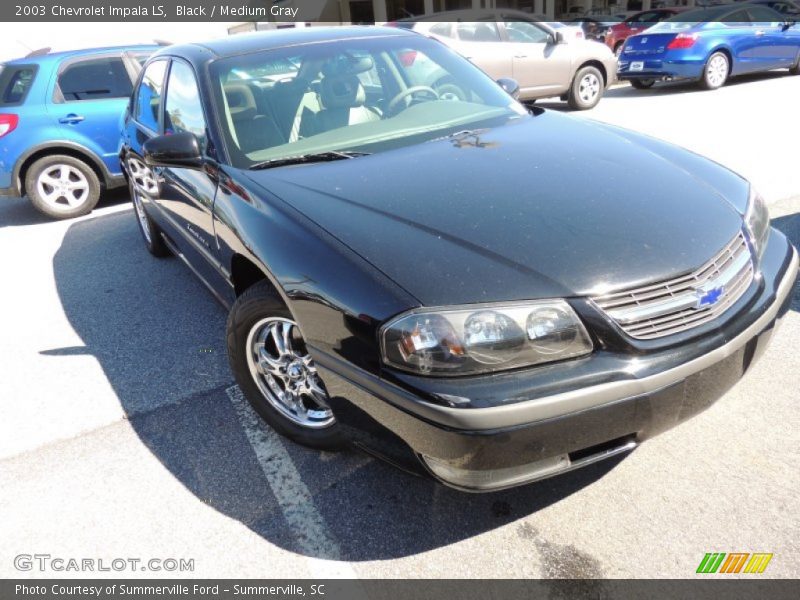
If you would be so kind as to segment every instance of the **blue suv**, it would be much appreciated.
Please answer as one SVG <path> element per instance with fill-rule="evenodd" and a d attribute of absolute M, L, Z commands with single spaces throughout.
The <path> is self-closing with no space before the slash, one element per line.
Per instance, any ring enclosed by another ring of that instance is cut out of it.
<path fill-rule="evenodd" d="M 39 51 L 0 66 L 0 196 L 27 196 L 36 209 L 53 218 L 69 218 L 89 213 L 96 205 L 102 191 L 125 184 L 118 157 L 120 121 L 143 63 L 159 47 L 141 45 L 52 53 Z"/>

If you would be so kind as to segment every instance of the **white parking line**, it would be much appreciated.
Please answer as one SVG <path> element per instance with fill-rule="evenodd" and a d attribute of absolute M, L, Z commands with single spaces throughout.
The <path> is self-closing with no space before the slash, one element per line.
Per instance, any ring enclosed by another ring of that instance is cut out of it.
<path fill-rule="evenodd" d="M 314 577 L 356 579 L 356 574 L 351 565 L 338 559 L 341 555 L 339 547 L 326 525 L 322 516 L 316 508 L 313 497 L 296 468 L 279 435 L 264 424 L 247 402 L 238 386 L 232 386 L 226 390 L 239 418 L 247 438 L 287 522 L 290 527 L 301 550 L 306 556 L 310 573 Z M 331 560 L 316 558 L 327 555 Z"/>

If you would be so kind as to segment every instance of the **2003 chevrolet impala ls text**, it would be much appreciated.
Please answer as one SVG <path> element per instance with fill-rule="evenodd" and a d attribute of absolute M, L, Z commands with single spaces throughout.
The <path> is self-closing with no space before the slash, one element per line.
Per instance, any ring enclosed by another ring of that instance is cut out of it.
<path fill-rule="evenodd" d="M 708 407 L 742 376 L 760 354 L 789 304 L 798 269 L 798 254 L 781 233 L 770 228 L 765 202 L 746 180 L 716 164 L 678 148 L 632 132 L 521 105 L 474 66 L 438 42 L 393 28 L 312 28 L 165 48 L 151 58 L 140 78 L 125 121 L 122 154 L 143 238 L 153 255 L 179 255 L 230 310 L 226 334 L 232 370 L 247 399 L 273 428 L 295 441 L 320 448 L 353 441 L 398 464 L 464 490 L 492 490 L 532 481 L 624 452 Z"/>

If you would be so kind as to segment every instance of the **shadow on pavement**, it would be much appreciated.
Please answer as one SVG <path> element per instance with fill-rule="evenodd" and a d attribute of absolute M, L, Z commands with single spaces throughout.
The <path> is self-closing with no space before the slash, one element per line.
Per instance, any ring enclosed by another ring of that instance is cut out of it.
<path fill-rule="evenodd" d="M 619 98 L 638 97 L 659 96 L 693 92 L 702 93 L 714 93 L 714 91 L 709 92 L 699 88 L 695 81 L 674 81 L 670 82 L 658 82 L 648 90 L 638 90 L 629 85 L 614 87 L 606 91 L 605 98 Z M 731 77 L 725 84 L 725 88 L 733 87 L 786 77 L 793 77 L 786 70 L 772 71 Z"/>
<path fill-rule="evenodd" d="M 790 241 L 796 248 L 800 249 L 800 212 L 772 219 L 772 226 L 784 233 Z M 798 280 L 791 306 L 793 310 L 800 312 L 800 280 Z"/>
<path fill-rule="evenodd" d="M 716 93 L 701 90 L 695 82 L 690 81 L 657 82 L 653 87 L 647 90 L 638 90 L 627 84 L 614 85 L 606 91 L 600 105 L 606 100 L 615 99 L 640 98 L 644 99 L 655 96 L 666 96 L 689 93 L 710 94 Z M 725 87 L 732 87 L 787 77 L 794 77 L 786 71 L 771 71 L 762 73 L 743 75 L 730 78 Z M 559 101 L 555 97 L 537 101 L 535 105 L 539 107 L 561 111 L 572 112 L 565 102 Z M 586 113 L 591 115 L 591 110 Z"/>
<path fill-rule="evenodd" d="M 38 212 L 26 198 L 8 197 L 0 197 L 0 228 L 6 227 L 25 226 L 52 222 L 54 220 Z M 126 188 L 119 188 L 104 193 L 99 200 L 97 208 L 113 206 L 131 201 Z"/>
<path fill-rule="evenodd" d="M 233 384 L 225 354 L 224 333 L 226 313 L 176 259 L 156 260 L 148 254 L 141 242 L 133 215 L 127 211 L 77 222 L 70 227 L 54 259 L 55 278 L 63 310 L 86 346 L 79 351 L 96 356 L 139 438 L 155 456 L 199 500 L 227 516 L 236 519 L 273 544 L 297 552 L 328 558 L 324 550 L 316 553 L 298 548 L 297 535 L 288 525 L 225 390 Z M 353 450 L 331 455 L 309 450 L 288 442 L 283 443 L 340 549 L 342 559 L 353 561 L 379 560 L 412 555 L 470 538 L 546 508 L 593 483 L 620 462 L 610 461 L 523 488 L 486 495 L 467 495 L 404 473 Z M 50 355 L 70 355 L 75 348 L 49 349 Z M 158 493 L 143 489 L 142 494 Z"/>

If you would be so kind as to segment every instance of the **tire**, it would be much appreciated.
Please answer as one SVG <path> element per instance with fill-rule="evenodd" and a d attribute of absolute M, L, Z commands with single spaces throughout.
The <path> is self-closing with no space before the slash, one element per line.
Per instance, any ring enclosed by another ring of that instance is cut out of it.
<path fill-rule="evenodd" d="M 789 73 L 792 75 L 800 75 L 800 55 L 798 55 L 798 58 L 794 66 L 793 66 L 789 69 Z"/>
<path fill-rule="evenodd" d="M 137 187 L 133 180 L 129 178 L 129 187 L 131 198 L 134 208 L 134 213 L 137 218 L 137 224 L 141 235 L 147 249 L 154 257 L 163 258 L 173 255 L 171 251 L 162 237 L 160 228 L 145 211 L 142 199 L 142 193 Z"/>
<path fill-rule="evenodd" d="M 318 449 L 336 449 L 345 444 L 341 429 L 327 403 L 327 392 L 308 353 L 300 331 L 291 314 L 265 279 L 248 288 L 234 303 L 227 320 L 227 347 L 229 360 L 235 379 L 247 400 L 257 413 L 278 433 L 300 444 Z M 302 407 L 299 411 L 296 403 L 282 400 L 272 391 L 272 383 L 285 395 L 290 386 L 304 390 L 293 396 Z M 261 355 L 269 357 L 269 361 L 255 359 L 258 347 Z"/>
<path fill-rule="evenodd" d="M 730 74 L 730 61 L 724 52 L 715 52 L 709 58 L 704 67 L 702 75 L 699 84 L 702 89 L 709 90 L 715 90 L 723 86 L 727 80 Z"/>
<path fill-rule="evenodd" d="M 640 90 L 644 90 L 652 88 L 655 83 L 655 79 L 631 79 L 630 82 L 632 86 L 636 89 Z"/>
<path fill-rule="evenodd" d="M 603 95 L 605 85 L 603 76 L 598 68 L 591 66 L 586 66 L 578 70 L 574 78 L 567 96 L 567 100 L 569 107 L 573 110 L 587 110 L 593 108 L 599 102 Z"/>
<path fill-rule="evenodd" d="M 38 211 L 54 219 L 69 219 L 90 213 L 99 201 L 101 186 L 97 175 L 91 167 L 81 160 L 71 156 L 54 154 L 39 159 L 33 163 L 27 171 L 25 178 L 25 187 L 28 198 Z"/>

